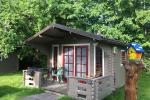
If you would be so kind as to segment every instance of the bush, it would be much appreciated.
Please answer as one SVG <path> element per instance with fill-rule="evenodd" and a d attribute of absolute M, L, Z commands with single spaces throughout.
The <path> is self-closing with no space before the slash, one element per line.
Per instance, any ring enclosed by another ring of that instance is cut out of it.
<path fill-rule="evenodd" d="M 150 58 L 149 57 L 145 57 L 144 59 L 144 63 L 147 70 L 150 71 Z"/>

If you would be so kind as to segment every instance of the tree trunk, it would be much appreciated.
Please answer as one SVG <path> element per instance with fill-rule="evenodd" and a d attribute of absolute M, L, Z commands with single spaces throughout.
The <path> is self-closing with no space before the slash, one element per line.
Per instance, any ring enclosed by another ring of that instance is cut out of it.
<path fill-rule="evenodd" d="M 126 78 L 125 83 L 125 100 L 137 100 L 137 83 L 139 75 L 141 70 L 144 66 L 142 63 L 138 64 L 137 64 L 133 62 L 129 62 L 127 63 L 126 61 L 125 67 L 126 73 L 125 80 Z"/>

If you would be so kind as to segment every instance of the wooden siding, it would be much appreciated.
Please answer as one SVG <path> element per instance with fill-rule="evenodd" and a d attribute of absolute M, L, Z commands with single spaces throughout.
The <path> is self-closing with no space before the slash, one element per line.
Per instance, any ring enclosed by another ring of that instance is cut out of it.
<path fill-rule="evenodd" d="M 108 44 L 100 43 L 99 45 L 104 51 L 104 76 L 111 75 L 112 75 L 113 79 L 114 86 L 115 85 L 116 85 L 115 87 L 117 88 L 124 85 L 124 69 L 125 68 L 121 67 L 121 60 L 120 62 L 121 58 L 120 49 L 118 49 L 118 53 L 114 54 L 113 51 L 113 46 Z M 68 39 L 64 38 L 66 39 L 63 39 L 59 41 L 55 41 L 49 44 L 50 45 L 46 44 L 43 44 L 43 46 L 39 44 L 34 45 L 33 47 L 37 48 L 48 56 L 48 65 L 51 66 L 52 66 L 52 45 L 59 45 L 59 62 L 58 60 L 60 67 L 62 63 L 62 49 L 63 45 L 78 44 L 88 44 L 86 43 L 90 44 L 89 49 L 89 65 L 88 69 L 89 73 L 89 77 L 94 77 L 94 43 L 97 43 L 92 40 L 83 38 L 82 39 L 78 38 L 80 39 L 71 39 L 73 38 Z"/>
<path fill-rule="evenodd" d="M 114 79 L 115 83 L 115 88 L 118 88 L 124 85 L 125 83 L 125 70 L 123 66 L 121 65 L 122 61 L 121 53 L 121 49 L 118 48 L 117 52 L 114 54 L 112 55 L 114 55 L 113 59 L 114 57 L 113 63 L 114 69 L 115 81 Z"/>
<path fill-rule="evenodd" d="M 113 80 L 113 78 L 110 74 L 109 76 L 99 77 L 98 78 L 86 79 L 81 78 L 69 77 L 68 88 L 68 95 L 72 97 L 77 98 L 79 100 L 101 100 L 105 97 L 111 94 L 114 89 Z"/>
<path fill-rule="evenodd" d="M 0 72 L 12 72 L 17 71 L 17 69 L 19 65 L 18 66 L 18 61 L 17 54 L 15 53 L 13 53 L 9 55 L 7 59 L 2 59 L 2 61 L 0 61 Z"/>
<path fill-rule="evenodd" d="M 101 44 L 102 47 L 104 51 L 104 75 L 106 76 L 108 75 L 112 75 L 113 79 L 113 81 L 115 88 L 118 88 L 124 85 L 125 81 L 125 72 L 124 68 L 121 64 L 121 48 L 117 47 L 117 49 L 116 53 L 113 53 L 113 46 L 105 45 L 106 44 Z"/>
<path fill-rule="evenodd" d="M 113 58 L 112 47 L 108 45 L 101 44 L 100 46 L 103 48 L 104 52 L 104 74 L 105 76 L 109 75 L 113 75 Z"/>

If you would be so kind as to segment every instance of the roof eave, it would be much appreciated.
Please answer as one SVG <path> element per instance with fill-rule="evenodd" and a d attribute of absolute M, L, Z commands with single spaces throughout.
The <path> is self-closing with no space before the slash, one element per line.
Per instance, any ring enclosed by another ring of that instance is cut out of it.
<path fill-rule="evenodd" d="M 127 45 L 127 43 L 122 42 L 118 40 L 110 39 L 106 38 L 108 39 L 104 38 L 101 40 L 107 43 L 111 44 L 122 47 L 126 47 Z"/>
<path fill-rule="evenodd" d="M 27 43 L 28 43 L 40 35 L 51 29 L 57 28 L 62 30 L 67 31 L 70 33 L 74 33 L 82 36 L 87 37 L 94 40 L 98 41 L 102 41 L 106 42 L 110 44 L 113 44 L 117 46 L 122 46 L 123 47 L 127 46 L 127 44 L 119 41 L 117 40 L 105 38 L 104 37 L 100 35 L 96 35 L 89 32 L 87 32 L 80 30 L 67 27 L 63 25 L 57 24 L 53 24 L 51 25 L 50 25 L 46 27 L 29 38 L 24 42 Z"/>

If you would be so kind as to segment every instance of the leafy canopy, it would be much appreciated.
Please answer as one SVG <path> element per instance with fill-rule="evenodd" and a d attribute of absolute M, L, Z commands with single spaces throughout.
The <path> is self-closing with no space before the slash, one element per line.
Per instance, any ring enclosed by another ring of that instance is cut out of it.
<path fill-rule="evenodd" d="M 77 28 L 97 34 L 101 34 L 109 38 L 117 39 L 126 42 L 131 42 L 133 41 L 141 43 L 147 51 L 150 49 L 150 39 L 149 41 L 150 35 L 150 4 L 149 0 L 1 0 L 0 3 L 0 51 L 2 56 L 6 57 L 9 53 L 14 51 L 17 48 L 21 46 L 23 54 L 29 53 L 27 48 L 23 44 L 26 39 L 42 29 L 44 27 L 53 22 L 69 26 L 70 27 Z"/>

